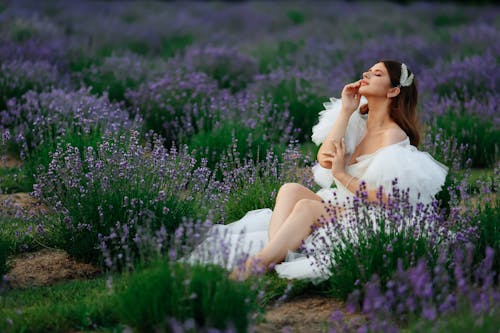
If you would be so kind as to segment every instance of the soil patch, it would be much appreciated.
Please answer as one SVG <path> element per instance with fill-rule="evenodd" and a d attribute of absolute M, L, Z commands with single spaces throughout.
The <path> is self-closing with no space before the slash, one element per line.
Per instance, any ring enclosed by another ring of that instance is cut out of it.
<path fill-rule="evenodd" d="M 0 168 L 11 168 L 20 167 L 21 165 L 21 161 L 16 157 L 9 155 L 3 155 L 5 156 L 0 156 Z"/>
<path fill-rule="evenodd" d="M 61 250 L 44 249 L 37 252 L 21 254 L 8 262 L 12 270 L 7 274 L 10 288 L 25 288 L 33 286 L 39 286 L 50 285 L 62 281 L 76 279 L 85 279 L 92 278 L 101 273 L 99 269 L 89 264 L 77 262 L 69 257 L 67 253 Z"/>
<path fill-rule="evenodd" d="M 315 295 L 301 295 L 276 306 L 269 306 L 264 315 L 264 321 L 255 327 L 255 332 L 260 333 L 283 332 L 291 332 L 295 333 L 304 332 L 310 333 L 321 332 L 329 332 L 328 323 L 333 312 L 339 310 L 344 314 L 344 319 L 352 324 L 348 326 L 360 326 L 365 320 L 361 314 L 350 314 L 346 309 L 345 303 L 328 297 Z"/>
<path fill-rule="evenodd" d="M 16 193 L 12 194 L 0 194 L 0 208 L 2 212 L 8 215 L 27 215 L 37 214 L 47 209 L 42 206 L 38 200 L 33 197 L 28 193 Z"/>

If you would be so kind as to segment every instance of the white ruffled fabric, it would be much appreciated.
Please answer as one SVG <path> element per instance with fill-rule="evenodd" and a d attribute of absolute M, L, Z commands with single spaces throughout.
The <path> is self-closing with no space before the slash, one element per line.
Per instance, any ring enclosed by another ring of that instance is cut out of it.
<path fill-rule="evenodd" d="M 357 157 L 356 163 L 346 167 L 346 171 L 353 176 L 366 182 L 368 189 L 378 189 L 381 185 L 386 194 L 391 194 L 393 189 L 392 183 L 396 177 L 399 189 L 409 189 L 410 201 L 414 206 L 418 201 L 426 204 L 432 201 L 443 185 L 447 174 L 447 167 L 436 161 L 428 153 L 419 151 L 416 147 L 412 146 L 408 138 L 400 142 L 379 149 L 373 153 Z M 186 260 L 192 263 L 216 263 L 228 269 L 232 269 L 248 256 L 258 253 L 268 243 L 268 227 L 272 213 L 271 209 L 260 209 L 248 212 L 242 219 L 230 224 L 215 226 L 203 243 L 194 250 Z M 285 261 L 274 267 L 280 277 L 292 279 L 308 279 L 314 282 L 319 282 L 328 278 L 331 259 L 328 250 L 329 245 L 336 240 L 328 239 L 325 228 L 320 228 L 311 234 L 304 242 L 305 251 L 314 249 L 315 257 L 307 256 L 301 252 L 290 251 Z M 354 195 L 332 176 L 331 171 L 316 164 L 312 169 L 315 181 L 322 187 L 317 193 L 323 200 L 341 204 L 349 204 Z M 313 127 L 312 139 L 318 146 L 325 140 L 340 112 L 341 106 L 341 99 L 330 98 L 330 102 L 324 103 L 325 109 L 319 113 L 319 123 Z M 358 108 L 349 119 L 344 138 L 346 149 L 346 162 L 366 133 L 366 117 L 361 115 Z M 324 244 L 324 254 L 321 248 L 318 244 Z M 362 97 L 360 106 L 367 101 Z M 336 187 L 331 187 L 334 182 Z"/>

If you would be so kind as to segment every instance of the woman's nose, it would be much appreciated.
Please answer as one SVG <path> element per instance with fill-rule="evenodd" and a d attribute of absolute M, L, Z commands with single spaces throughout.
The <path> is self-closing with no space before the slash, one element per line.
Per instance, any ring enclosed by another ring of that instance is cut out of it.
<path fill-rule="evenodd" d="M 364 72 L 362 76 L 362 78 L 369 78 L 369 72 Z"/>

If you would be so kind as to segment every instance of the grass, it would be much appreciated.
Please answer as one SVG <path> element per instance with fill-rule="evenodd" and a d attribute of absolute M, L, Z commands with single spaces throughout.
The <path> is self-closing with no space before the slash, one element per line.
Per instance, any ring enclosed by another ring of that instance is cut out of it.
<path fill-rule="evenodd" d="M 0 295 L 0 319 L 0 331 L 17 332 L 64 332 L 79 330 L 118 331 L 125 323 L 140 332 L 148 332 L 155 328 L 162 330 L 168 329 L 163 320 L 168 317 L 185 320 L 193 318 L 198 328 L 214 327 L 222 329 L 233 326 L 239 332 L 245 332 L 252 318 L 248 315 L 257 311 L 260 306 L 257 297 L 258 286 L 229 280 L 227 272 L 216 266 L 189 266 L 162 261 L 130 274 L 115 275 L 107 277 L 103 276 L 93 280 L 71 281 L 55 285 L 17 290 L 10 290 Z M 112 277 L 112 289 L 107 285 Z"/>
<path fill-rule="evenodd" d="M 32 190 L 32 184 L 21 169 L 17 167 L 10 168 L 0 168 L 0 188 L 3 193 L 11 193 L 28 192 Z"/>
<path fill-rule="evenodd" d="M 165 330 L 165 318 L 174 318 L 182 322 L 192 318 L 198 328 L 214 327 L 220 329 L 235 328 L 237 332 L 246 332 L 251 319 L 249 315 L 257 310 L 257 292 L 251 290 L 249 283 L 240 283 L 229 279 L 227 272 L 217 266 L 190 266 L 174 263 L 160 262 L 151 267 L 137 272 L 130 279 L 126 290 L 117 294 L 117 310 L 122 321 L 135 328 L 140 332 L 150 332 L 156 329 Z"/>
<path fill-rule="evenodd" d="M 6 244 L 5 250 L 8 255 L 16 254 L 22 252 L 35 250 L 40 247 L 36 239 L 37 235 L 35 223 L 26 218 L 16 217 L 1 214 L 0 217 L 0 240 Z"/>
<path fill-rule="evenodd" d="M 498 308 L 492 309 L 490 313 L 478 315 L 473 312 L 468 306 L 464 306 L 458 312 L 431 322 L 422 320 L 413 322 L 408 328 L 403 331 L 406 333 L 422 333 L 426 332 L 439 333 L 446 333 L 450 332 L 457 333 L 467 333 L 471 332 L 480 333 L 486 333 L 497 332 L 500 325 L 500 314 Z"/>
<path fill-rule="evenodd" d="M 73 281 L 55 285 L 21 290 L 10 290 L 0 297 L 0 319 L 0 330 L 11 332 L 67 332 L 71 330 L 87 330 L 102 327 L 112 328 L 118 325 L 118 318 L 115 313 L 111 297 L 106 286 L 106 278 L 102 277 L 94 280 Z M 124 280 L 117 275 L 114 279 L 115 285 L 122 286 Z"/>
<path fill-rule="evenodd" d="M 492 167 L 498 161 L 500 148 L 499 147 L 497 138 L 500 136 L 500 129 L 494 125 L 493 121 L 483 119 L 475 115 L 462 112 L 449 112 L 436 118 L 435 128 L 443 129 L 443 134 L 447 137 L 451 137 L 456 139 L 458 144 L 466 144 L 467 148 L 462 152 L 462 156 L 472 159 L 472 166 L 477 168 Z"/>
<path fill-rule="evenodd" d="M 7 259 L 9 251 L 8 252 L 9 246 L 9 245 L 7 241 L 1 238 L 0 239 L 0 276 L 2 276 L 8 272 Z"/>
<path fill-rule="evenodd" d="M 265 160 L 266 156 L 265 153 L 271 148 L 278 156 L 285 151 L 286 145 L 277 143 L 278 137 L 264 137 L 269 130 L 262 125 L 259 125 L 251 129 L 238 122 L 223 122 L 219 127 L 201 131 L 189 138 L 189 147 L 198 151 L 197 159 L 206 158 L 208 161 L 207 166 L 214 169 L 217 164 L 221 162 L 221 157 L 230 150 L 233 145 L 236 145 L 236 150 L 241 157 L 249 157 L 254 160 Z"/>

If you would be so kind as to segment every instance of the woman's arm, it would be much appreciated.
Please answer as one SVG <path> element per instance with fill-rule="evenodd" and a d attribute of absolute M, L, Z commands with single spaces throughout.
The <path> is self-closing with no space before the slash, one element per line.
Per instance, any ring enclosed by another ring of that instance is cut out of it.
<path fill-rule="evenodd" d="M 361 84 L 361 79 L 344 87 L 342 91 L 342 104 L 341 111 L 330 132 L 318 151 L 317 158 L 320 165 L 325 168 L 332 168 L 331 158 L 334 153 L 335 155 L 335 148 L 334 143 L 339 142 L 343 139 L 350 117 L 359 105 L 360 99 L 360 95 L 357 93 Z"/>
<path fill-rule="evenodd" d="M 342 110 L 334 124 L 326 139 L 322 144 L 319 150 L 317 155 L 317 159 L 320 165 L 324 168 L 330 169 L 332 165 L 330 158 L 334 150 L 334 142 L 340 142 L 344 136 L 346 129 L 350 116 L 349 112 Z"/>
<path fill-rule="evenodd" d="M 335 174 L 336 179 L 342 183 L 350 192 L 355 193 L 360 189 L 361 181 L 357 178 L 344 171 L 336 175 Z M 383 203 L 387 203 L 387 196 L 383 189 L 381 193 L 379 189 L 371 189 L 373 190 L 366 189 L 367 201 L 372 202 L 378 203 L 382 202 Z"/>

